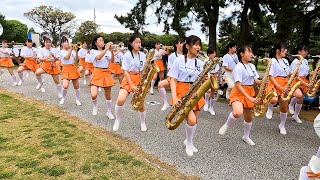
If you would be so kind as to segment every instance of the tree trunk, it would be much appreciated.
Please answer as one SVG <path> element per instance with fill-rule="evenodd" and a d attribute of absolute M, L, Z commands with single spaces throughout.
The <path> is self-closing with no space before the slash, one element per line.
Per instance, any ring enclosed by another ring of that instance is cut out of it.
<path fill-rule="evenodd" d="M 249 35 L 249 25 L 248 16 L 248 12 L 250 5 L 250 0 L 245 0 L 244 6 L 241 14 L 241 28 L 240 35 L 239 46 L 247 44 Z"/>
<path fill-rule="evenodd" d="M 304 22 L 302 34 L 302 44 L 306 46 L 309 46 L 310 39 L 311 29 L 311 23 L 312 19 L 311 18 L 307 16 L 307 17 L 304 18 Z"/>
<path fill-rule="evenodd" d="M 213 0 L 211 4 L 213 10 L 207 12 L 209 16 L 209 20 L 208 25 L 209 25 L 208 30 L 209 28 L 208 36 L 209 34 L 209 47 L 212 48 L 216 49 L 217 35 L 217 34 L 216 30 L 218 21 L 219 13 L 219 1 L 217 0 Z"/>

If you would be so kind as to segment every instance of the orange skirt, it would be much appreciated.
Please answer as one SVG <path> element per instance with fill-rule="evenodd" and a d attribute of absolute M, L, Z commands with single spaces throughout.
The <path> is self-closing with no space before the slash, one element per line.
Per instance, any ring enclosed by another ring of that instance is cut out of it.
<path fill-rule="evenodd" d="M 57 63 L 52 62 L 52 63 L 49 61 L 43 61 L 40 66 L 40 68 L 41 68 L 48 74 L 55 75 L 60 73 L 61 71 L 57 64 Z"/>
<path fill-rule="evenodd" d="M 86 68 L 88 71 L 89 69 L 89 72 L 93 73 L 94 69 L 94 67 L 93 63 L 87 63 Z"/>
<path fill-rule="evenodd" d="M 12 61 L 12 59 L 8 58 L 0 58 L 0 66 L 5 67 L 13 67 L 14 65 Z"/>
<path fill-rule="evenodd" d="M 254 103 L 253 103 L 242 94 L 238 89 L 239 88 L 233 87 L 231 92 L 230 95 L 230 106 L 233 102 L 238 101 L 239 101 L 243 104 L 244 108 L 252 108 L 254 107 Z M 246 92 L 249 96 L 253 97 L 255 96 L 255 92 L 253 86 L 242 86 Z"/>
<path fill-rule="evenodd" d="M 276 88 L 273 83 L 269 80 L 268 82 L 268 86 L 266 91 L 267 93 L 271 91 L 272 89 L 275 90 L 275 91 L 279 97 L 282 93 L 282 91 Z M 274 77 L 277 82 L 280 86 L 285 87 L 289 79 L 288 78 L 280 77 Z"/>
<path fill-rule="evenodd" d="M 85 58 L 80 58 L 79 61 L 78 66 L 82 66 L 84 69 L 87 65 L 87 63 L 85 62 Z"/>
<path fill-rule="evenodd" d="M 181 99 L 184 94 L 185 96 L 185 94 L 189 89 L 191 85 L 192 84 L 181 82 L 177 82 L 176 88 L 177 94 L 177 98 L 180 99 Z M 194 111 L 201 110 L 201 108 L 205 105 L 205 101 L 203 97 L 198 101 L 198 102 L 193 108 Z M 172 98 L 170 104 L 173 105 L 173 100 Z"/>
<path fill-rule="evenodd" d="M 119 63 L 110 63 L 109 67 L 111 72 L 116 75 L 122 74 L 124 72 L 121 67 Z"/>
<path fill-rule="evenodd" d="M 63 67 L 61 75 L 61 79 L 74 80 L 80 78 L 81 76 L 80 72 L 78 70 L 74 64 L 66 64 L 64 65 L 63 66 Z"/>
<path fill-rule="evenodd" d="M 61 60 L 59 59 L 60 60 L 56 61 L 56 64 L 61 67 L 63 67 L 63 64 Z"/>
<path fill-rule="evenodd" d="M 163 60 L 154 60 L 154 62 L 158 67 L 160 70 L 160 72 L 165 70 L 163 62 Z"/>
<path fill-rule="evenodd" d="M 24 63 L 23 63 L 19 65 L 27 68 L 27 69 L 32 71 L 34 72 L 40 67 L 36 60 L 33 58 L 25 58 L 25 59 Z"/>
<path fill-rule="evenodd" d="M 137 86 L 139 84 L 141 77 L 141 73 L 135 73 L 129 72 L 130 78 L 134 86 Z M 127 90 L 128 93 L 132 92 L 132 90 L 126 78 L 123 78 L 122 82 L 121 83 L 120 88 L 123 89 Z"/>
<path fill-rule="evenodd" d="M 94 68 L 93 73 L 92 73 L 90 82 L 89 86 L 107 87 L 112 87 L 115 83 L 112 77 L 111 72 L 109 69 L 98 68 Z"/>
<path fill-rule="evenodd" d="M 302 92 L 304 94 L 306 94 L 308 91 L 308 87 L 306 86 L 301 85 L 299 88 Z M 305 76 L 300 76 L 300 77 L 305 83 L 309 83 L 309 82 Z M 293 85 L 298 82 L 298 81 L 296 78 L 293 82 Z"/>

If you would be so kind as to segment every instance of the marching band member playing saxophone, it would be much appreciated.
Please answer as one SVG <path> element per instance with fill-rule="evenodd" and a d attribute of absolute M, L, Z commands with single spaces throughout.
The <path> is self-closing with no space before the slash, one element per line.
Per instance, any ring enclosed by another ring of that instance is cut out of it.
<path fill-rule="evenodd" d="M 5 67 L 7 68 L 9 73 L 10 73 L 12 78 L 14 82 L 12 86 L 16 86 L 17 84 L 16 78 L 15 76 L 12 68 L 14 65 L 10 56 L 12 53 L 12 52 L 8 47 L 7 41 L 6 40 L 2 40 L 2 47 L 0 49 L 0 67 Z M 0 70 L 0 77 L 3 73 L 4 72 Z"/>
<path fill-rule="evenodd" d="M 159 41 L 156 41 L 154 45 L 155 47 L 155 52 L 153 60 L 156 65 L 157 65 L 160 70 L 159 74 L 160 80 L 160 81 L 164 80 L 164 69 L 165 71 L 164 64 L 162 58 L 162 57 L 164 54 L 165 53 L 163 49 L 160 49 L 161 46 Z M 151 82 L 150 90 L 150 94 L 154 94 L 154 85 L 157 79 L 158 75 L 158 73 L 155 73 L 152 81 Z"/>
<path fill-rule="evenodd" d="M 295 81 L 292 83 L 294 84 L 300 80 L 301 84 L 300 88 L 296 90 L 296 95 L 299 97 L 293 97 L 289 105 L 289 114 L 293 114 L 293 118 L 296 122 L 301 123 L 303 122 L 298 117 L 302 107 L 303 101 L 303 94 L 306 94 L 308 90 L 309 84 L 307 83 L 309 83 L 306 77 L 309 73 L 309 69 L 308 60 L 306 59 L 305 58 L 299 68 L 297 77 Z M 308 52 L 305 45 L 299 45 L 295 50 L 294 54 L 296 54 L 300 55 L 304 58 L 307 56 Z M 296 58 L 295 58 L 290 66 L 290 73 L 292 73 L 295 69 L 299 62 L 300 61 Z"/>
<path fill-rule="evenodd" d="M 107 108 L 106 116 L 110 119 L 114 119 L 114 115 L 113 117 L 111 110 L 112 105 L 111 92 L 111 88 L 115 83 L 112 77 L 109 67 L 110 62 L 113 62 L 114 58 L 113 51 L 110 51 L 111 44 L 110 43 L 104 44 L 104 41 L 102 36 L 101 35 L 97 35 L 93 37 L 92 48 L 90 52 L 91 55 L 93 60 L 94 68 L 89 85 L 91 86 L 91 96 L 93 104 L 93 109 L 92 113 L 93 115 L 97 115 L 97 103 L 98 89 L 99 87 L 104 88 Z"/>
<path fill-rule="evenodd" d="M 36 51 L 34 47 L 32 47 L 33 43 L 31 39 L 27 39 L 26 44 L 21 50 L 21 51 L 20 55 L 25 59 L 23 63 L 21 64 L 17 70 L 20 80 L 19 79 L 18 85 L 21 85 L 23 81 L 23 72 L 27 70 L 30 70 L 34 72 L 40 67 L 36 59 L 37 55 Z M 44 90 L 43 88 L 42 90 Z"/>
<path fill-rule="evenodd" d="M 62 99 L 62 87 L 60 83 L 59 76 L 59 75 L 61 71 L 57 64 L 56 63 L 59 59 L 59 55 L 57 51 L 53 49 L 51 44 L 52 42 L 51 37 L 48 36 L 50 35 L 43 35 L 44 47 L 40 49 L 39 50 L 37 56 L 37 57 L 41 63 L 40 68 L 37 69 L 35 73 L 38 81 L 39 82 L 36 88 L 37 89 L 41 89 L 43 84 L 43 79 L 41 75 L 45 73 L 50 74 L 52 77 L 58 91 L 58 97 Z"/>
<path fill-rule="evenodd" d="M 79 72 L 82 74 L 85 70 L 87 65 L 85 61 L 85 57 L 88 53 L 87 47 L 87 43 L 86 42 L 82 42 L 82 48 L 78 51 L 79 61 L 78 65 L 79 67 Z M 86 85 L 87 83 L 85 76 L 84 79 L 83 84 Z"/>
<path fill-rule="evenodd" d="M 259 76 L 254 65 L 249 63 L 252 59 L 253 54 L 251 48 L 248 46 L 242 46 L 237 50 L 238 57 L 241 61 L 234 68 L 232 73 L 235 80 L 235 85 L 232 90 L 230 96 L 230 103 L 232 107 L 232 111 L 229 115 L 227 120 L 225 124 L 219 129 L 219 134 L 224 136 L 228 128 L 232 126 L 237 119 L 244 115 L 244 134 L 242 138 L 244 142 L 250 145 L 255 145 L 255 143 L 251 140 L 250 136 L 250 132 L 252 125 L 252 109 L 258 100 L 254 97 L 255 93 L 253 86 L 255 84 L 260 85 L 262 80 L 258 80 Z"/>
<path fill-rule="evenodd" d="M 162 106 L 161 110 L 164 111 L 170 107 L 170 106 L 167 100 L 166 93 L 166 89 L 164 88 L 170 88 L 170 77 L 167 77 L 167 78 L 163 80 L 158 83 L 158 88 L 160 96 L 163 102 L 163 108 Z M 172 65 L 177 58 L 183 55 L 182 50 L 183 52 L 183 49 L 184 39 L 177 39 L 174 44 L 174 50 L 175 52 L 171 54 L 168 58 L 168 62 L 167 66 L 168 70 L 169 71 Z"/>
<path fill-rule="evenodd" d="M 187 37 L 184 51 L 184 56 L 180 56 L 175 60 L 168 73 L 168 75 L 170 78 L 170 85 L 172 93 L 172 100 L 173 106 L 179 106 L 180 98 L 186 93 L 203 69 L 203 62 L 197 59 L 198 52 L 201 50 L 201 39 L 196 36 L 192 35 Z M 194 147 L 193 143 L 193 139 L 197 126 L 198 117 L 201 109 L 205 103 L 202 97 L 194 107 L 193 110 L 189 112 L 186 119 L 187 123 L 186 124 L 186 140 L 183 142 L 186 146 L 186 154 L 189 156 L 193 156 L 194 152 L 198 152 L 198 150 Z"/>
<path fill-rule="evenodd" d="M 82 76 L 78 70 L 75 65 L 75 63 L 78 59 L 77 49 L 71 46 L 70 45 L 68 40 L 64 35 L 61 39 L 61 43 L 60 43 L 62 50 L 59 52 L 61 61 L 62 61 L 63 67 L 61 74 L 62 84 L 63 85 L 62 96 L 60 103 L 61 105 L 64 104 L 65 99 L 68 89 L 70 80 L 71 81 L 72 81 L 75 92 L 76 98 L 76 102 L 77 106 L 81 106 L 80 99 L 80 94 L 79 83 L 78 79 Z"/>
<path fill-rule="evenodd" d="M 215 115 L 214 107 L 215 99 L 214 100 L 215 89 L 211 88 L 212 89 L 205 93 L 205 100 L 204 111 L 209 111 L 213 115 Z M 212 61 L 216 56 L 216 51 L 212 48 L 208 48 L 207 51 L 207 55 Z M 211 76 L 215 76 L 213 77 L 217 78 L 217 73 L 218 73 L 220 68 L 219 64 L 217 64 L 214 69 L 209 72 Z"/>
<path fill-rule="evenodd" d="M 123 106 L 127 98 L 131 92 L 135 93 L 137 90 L 137 85 L 139 84 L 141 77 L 143 68 L 146 61 L 146 55 L 140 51 L 141 43 L 141 38 L 138 34 L 133 34 L 129 40 L 128 51 L 124 55 L 122 64 L 122 68 L 124 71 L 124 78 L 121 84 L 119 93 L 115 107 L 115 111 L 116 119 L 113 126 L 113 131 L 118 131 L 122 119 L 123 111 Z M 139 111 L 141 126 L 141 131 L 146 131 L 147 129 L 145 120 L 146 118 L 145 105 L 143 105 L 143 108 Z"/>

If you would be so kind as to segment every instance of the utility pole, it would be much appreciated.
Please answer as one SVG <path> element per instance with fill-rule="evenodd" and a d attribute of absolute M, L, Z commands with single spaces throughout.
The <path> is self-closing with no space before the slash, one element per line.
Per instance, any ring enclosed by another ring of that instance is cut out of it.
<path fill-rule="evenodd" d="M 94 9 L 94 23 L 96 23 L 96 18 L 95 11 L 95 7 Z"/>

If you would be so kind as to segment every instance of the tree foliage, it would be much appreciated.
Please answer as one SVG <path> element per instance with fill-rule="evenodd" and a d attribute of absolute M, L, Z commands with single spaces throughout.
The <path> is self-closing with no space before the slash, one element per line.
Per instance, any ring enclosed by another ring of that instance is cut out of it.
<path fill-rule="evenodd" d="M 0 23 L 2 24 L 3 28 L 3 33 L 0 37 L 0 39 L 6 39 L 7 41 L 24 42 L 25 42 L 27 38 L 27 34 L 28 30 L 27 25 L 24 24 L 17 20 L 6 20 L 4 15 L 0 14 Z"/>
<path fill-rule="evenodd" d="M 95 36 L 99 30 L 99 25 L 98 25 L 92 21 L 86 21 L 82 23 L 81 24 L 75 34 L 75 37 L 73 38 L 73 42 L 91 42 L 93 38 L 94 34 Z"/>

